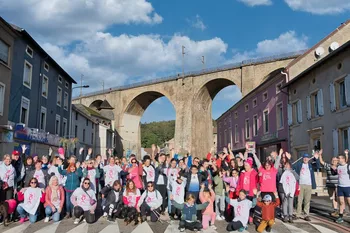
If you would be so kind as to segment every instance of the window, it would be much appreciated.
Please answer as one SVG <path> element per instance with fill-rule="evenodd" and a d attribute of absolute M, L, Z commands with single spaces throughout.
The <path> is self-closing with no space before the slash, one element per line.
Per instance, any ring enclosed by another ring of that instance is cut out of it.
<path fill-rule="evenodd" d="M 63 118 L 63 129 L 64 133 L 63 136 L 66 137 L 67 135 L 67 128 L 68 124 L 67 123 L 67 119 L 65 118 Z M 69 135 L 68 137 L 70 137 Z"/>
<path fill-rule="evenodd" d="M 86 126 L 88 126 L 89 122 L 88 118 L 87 120 L 86 118 Z"/>
<path fill-rule="evenodd" d="M 85 142 L 85 129 L 83 129 L 83 142 Z"/>
<path fill-rule="evenodd" d="M 342 145 L 341 147 L 341 151 L 343 151 L 347 149 L 349 149 L 350 141 L 349 143 L 349 138 L 350 128 L 344 128 L 340 130 L 341 136 L 341 141 Z"/>
<path fill-rule="evenodd" d="M 65 86 L 68 90 L 69 88 L 69 84 L 66 80 L 65 85 Z"/>
<path fill-rule="evenodd" d="M 94 133 L 92 133 L 91 136 L 91 144 L 94 144 Z"/>
<path fill-rule="evenodd" d="M 68 94 L 66 91 L 64 94 L 64 109 L 67 110 L 68 110 Z"/>
<path fill-rule="evenodd" d="M 253 136 L 257 136 L 258 134 L 258 117 L 259 116 L 255 115 L 253 117 Z"/>
<path fill-rule="evenodd" d="M 46 119 L 47 111 L 45 107 L 41 107 L 40 123 L 40 130 L 44 130 L 45 132 L 46 128 Z"/>
<path fill-rule="evenodd" d="M 263 102 L 267 100 L 268 99 L 268 95 L 267 91 L 263 93 Z"/>
<path fill-rule="evenodd" d="M 253 99 L 253 107 L 256 107 L 257 105 L 257 98 Z"/>
<path fill-rule="evenodd" d="M 60 119 L 61 119 L 60 115 L 57 115 L 56 113 L 55 128 L 55 133 L 56 135 L 60 135 Z"/>
<path fill-rule="evenodd" d="M 79 115 L 77 111 L 76 114 L 75 118 L 76 122 L 78 119 L 78 115 Z"/>
<path fill-rule="evenodd" d="M 235 128 L 235 143 L 238 143 L 239 141 L 239 137 L 238 126 L 236 123 Z"/>
<path fill-rule="evenodd" d="M 44 65 L 44 69 L 48 72 L 49 72 L 49 66 L 45 61 Z"/>
<path fill-rule="evenodd" d="M 340 108 L 345 108 L 347 106 L 346 99 L 345 83 L 344 79 L 343 81 L 339 82 L 339 104 Z"/>
<path fill-rule="evenodd" d="M 31 47 L 27 46 L 26 48 L 26 52 L 32 59 L 33 57 L 33 49 Z"/>
<path fill-rule="evenodd" d="M 248 112 L 249 110 L 249 105 L 247 103 L 245 106 L 245 112 Z"/>
<path fill-rule="evenodd" d="M 58 79 L 58 80 L 61 84 L 62 82 L 62 78 L 59 74 Z"/>
<path fill-rule="evenodd" d="M 75 125 L 75 138 L 77 138 L 78 132 L 78 127 L 79 126 Z"/>
<path fill-rule="evenodd" d="M 237 110 L 234 114 L 234 118 L 237 119 L 238 118 L 238 114 Z"/>
<path fill-rule="evenodd" d="M 62 88 L 58 87 L 57 88 L 57 105 L 60 106 L 61 106 L 62 96 Z"/>
<path fill-rule="evenodd" d="M 0 82 L 0 114 L 2 117 L 4 109 L 5 95 L 5 87 L 6 85 Z"/>
<path fill-rule="evenodd" d="M 91 122 L 92 128 L 93 130 L 94 128 L 94 122 Z M 221 125 L 220 123 L 219 125 Z"/>
<path fill-rule="evenodd" d="M 245 122 L 245 138 L 248 139 L 250 138 L 250 130 L 249 119 L 246 119 Z"/>
<path fill-rule="evenodd" d="M 46 98 L 48 97 L 48 86 L 49 80 L 47 76 L 43 75 L 42 86 L 42 96 Z"/>
<path fill-rule="evenodd" d="M 20 117 L 20 123 L 22 123 L 26 125 L 28 125 L 29 112 L 30 106 L 30 100 L 22 96 L 21 104 Z"/>
<path fill-rule="evenodd" d="M 276 85 L 276 94 L 280 93 L 281 92 L 282 82 L 281 82 L 277 84 Z"/>
<path fill-rule="evenodd" d="M 32 66 L 29 62 L 25 60 L 24 65 L 23 81 L 23 85 L 29 88 L 31 88 L 32 74 Z"/>
<path fill-rule="evenodd" d="M 321 89 L 316 92 L 312 93 L 311 96 L 307 96 L 307 119 L 310 120 L 311 118 L 315 118 L 323 115 L 324 114 L 323 105 L 323 96 L 322 89 Z"/>
<path fill-rule="evenodd" d="M 5 42 L 0 39 L 0 61 L 6 64 L 7 66 L 9 62 L 9 49 L 10 49 L 9 45 L 5 43 Z"/>
<path fill-rule="evenodd" d="M 301 100 L 299 100 L 295 101 L 292 105 L 292 124 L 294 124 L 301 123 L 302 121 L 302 111 Z"/>
<path fill-rule="evenodd" d="M 282 129 L 284 127 L 283 114 L 283 106 L 281 102 L 280 104 L 278 104 L 276 109 L 277 111 L 277 129 Z"/>
<path fill-rule="evenodd" d="M 263 113 L 263 118 L 264 132 L 265 134 L 269 132 L 269 111 L 267 110 L 266 109 Z"/>

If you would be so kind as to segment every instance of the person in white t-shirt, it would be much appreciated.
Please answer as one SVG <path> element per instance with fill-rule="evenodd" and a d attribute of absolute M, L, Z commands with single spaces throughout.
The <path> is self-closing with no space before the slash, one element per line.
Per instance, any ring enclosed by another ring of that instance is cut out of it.
<path fill-rule="evenodd" d="M 144 156 L 143 173 L 143 180 L 145 187 L 148 182 L 155 182 L 156 172 L 155 167 L 151 164 L 151 160 L 150 156 L 146 155 Z"/>
<path fill-rule="evenodd" d="M 151 222 L 156 222 L 160 216 L 159 217 L 160 209 L 160 208 L 162 204 L 163 198 L 159 192 L 159 191 L 155 189 L 155 186 L 153 182 L 148 182 L 147 185 L 147 189 L 143 192 L 142 196 L 141 196 L 137 206 L 137 211 L 142 213 L 141 214 L 142 219 L 141 217 L 142 222 L 146 221 L 146 218 L 149 213 L 151 217 Z"/>
<path fill-rule="evenodd" d="M 135 225 L 137 225 L 139 221 L 138 218 L 138 214 L 136 209 L 141 195 L 140 190 L 136 188 L 135 184 L 132 180 L 128 180 L 124 191 L 123 193 L 124 211 L 124 221 L 127 225 L 133 221 L 135 221 Z"/>
<path fill-rule="evenodd" d="M 75 218 L 74 224 L 79 224 L 79 223 L 82 219 L 84 217 L 87 223 L 91 223 L 95 222 L 95 211 L 97 204 L 97 202 L 94 190 L 92 190 L 90 186 L 91 182 L 89 178 L 84 178 L 81 187 L 77 188 L 73 193 L 71 197 L 71 201 L 74 207 L 73 210 Z"/>
<path fill-rule="evenodd" d="M 346 205 L 346 201 L 350 207 L 350 172 L 349 174 L 350 169 L 350 165 L 348 162 L 348 156 L 349 150 L 344 150 L 344 155 L 340 155 L 338 156 L 339 162 L 339 166 L 337 167 L 338 179 L 337 195 L 339 198 L 340 205 L 339 212 L 339 218 L 335 221 L 338 223 L 343 223 L 343 215 Z"/>
<path fill-rule="evenodd" d="M 2 181 L 2 187 L 0 187 L 0 200 L 1 202 L 6 200 L 13 199 L 13 195 L 16 190 L 15 183 L 15 178 L 16 174 L 15 169 L 12 165 L 11 162 L 11 156 L 7 154 L 3 156 L 3 162 L 0 163 L 0 181 Z"/>

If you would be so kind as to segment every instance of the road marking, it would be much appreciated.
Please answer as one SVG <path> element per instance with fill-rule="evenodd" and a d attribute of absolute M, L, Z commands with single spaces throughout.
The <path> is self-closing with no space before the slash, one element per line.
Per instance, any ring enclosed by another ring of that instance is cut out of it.
<path fill-rule="evenodd" d="M 319 225 L 315 224 L 311 224 L 311 225 L 321 232 L 324 233 L 338 233 L 334 231 Z"/>
<path fill-rule="evenodd" d="M 46 232 L 52 233 L 56 232 L 56 230 L 58 227 L 60 222 L 55 223 L 53 222 L 49 223 L 48 223 L 49 225 L 48 226 L 41 229 L 35 232 L 36 233 L 48 233 Z"/>
<path fill-rule="evenodd" d="M 178 229 L 179 225 L 179 221 L 171 221 L 171 222 L 166 229 L 164 233 L 178 233 L 181 231 Z"/>
<path fill-rule="evenodd" d="M 120 232 L 119 227 L 120 226 L 116 223 L 111 223 L 111 225 L 109 225 L 102 230 L 98 232 L 100 233 L 118 233 Z"/>
<path fill-rule="evenodd" d="M 30 222 L 26 222 L 24 223 L 23 223 L 6 231 L 2 233 L 23 233 L 25 230 L 30 224 Z"/>
<path fill-rule="evenodd" d="M 68 233 L 87 233 L 88 231 L 88 224 L 85 222 L 84 222 L 80 224 L 76 227 L 67 232 Z"/>
<path fill-rule="evenodd" d="M 285 223 L 282 222 L 288 229 L 289 230 L 294 233 L 308 233 L 308 232 L 301 229 L 292 225 Z"/>
<path fill-rule="evenodd" d="M 153 233 L 153 231 L 150 227 L 147 222 L 143 222 L 143 223 L 137 226 L 132 232 L 133 233 Z"/>

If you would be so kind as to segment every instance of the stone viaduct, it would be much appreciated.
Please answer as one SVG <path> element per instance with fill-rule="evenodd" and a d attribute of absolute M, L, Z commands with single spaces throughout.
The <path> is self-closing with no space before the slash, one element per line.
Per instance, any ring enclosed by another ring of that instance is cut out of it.
<path fill-rule="evenodd" d="M 135 153 L 140 154 L 141 143 L 140 120 L 145 110 L 152 102 L 161 97 L 165 96 L 173 105 L 176 113 L 175 144 L 175 148 L 183 148 L 190 151 L 195 156 L 202 157 L 206 155 L 212 146 L 212 134 L 213 130 L 212 121 L 212 101 L 218 92 L 224 88 L 231 85 L 237 85 L 244 96 L 260 84 L 264 77 L 273 71 L 279 68 L 284 67 L 301 53 L 292 53 L 294 54 L 282 55 L 277 57 L 247 61 L 219 68 L 198 72 L 189 73 L 182 76 L 178 75 L 170 78 L 166 78 L 146 83 L 141 83 L 88 94 L 73 100 L 73 103 L 80 103 L 94 108 L 98 110 L 98 106 L 106 99 L 113 108 L 114 126 L 117 132 L 116 145 L 118 152 L 129 149 Z"/>

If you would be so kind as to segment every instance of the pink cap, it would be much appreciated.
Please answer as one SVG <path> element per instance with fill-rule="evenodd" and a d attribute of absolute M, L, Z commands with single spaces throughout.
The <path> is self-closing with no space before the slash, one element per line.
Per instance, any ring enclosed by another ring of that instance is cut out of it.
<path fill-rule="evenodd" d="M 65 153 L 64 148 L 60 147 L 58 150 L 58 152 L 60 155 Z"/>
<path fill-rule="evenodd" d="M 249 157 L 250 158 L 246 158 L 248 159 L 244 162 L 250 165 L 251 168 L 253 165 L 253 159 Z"/>

